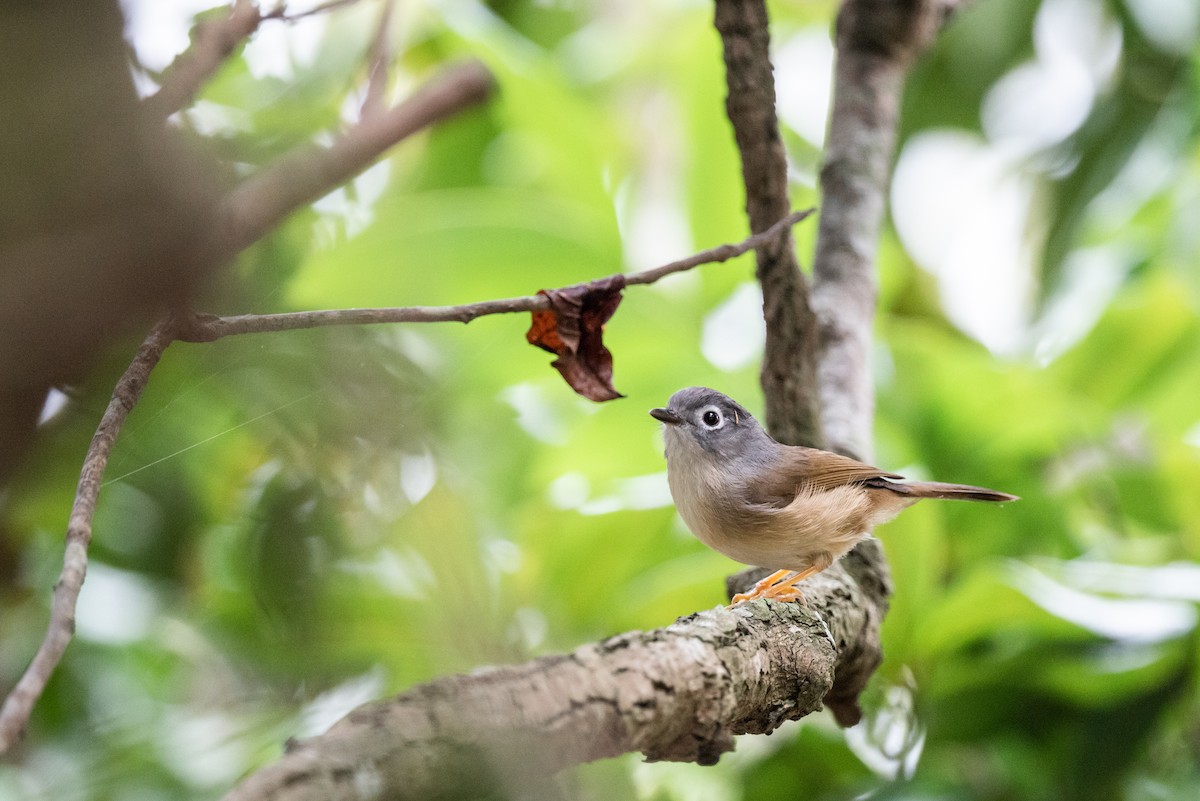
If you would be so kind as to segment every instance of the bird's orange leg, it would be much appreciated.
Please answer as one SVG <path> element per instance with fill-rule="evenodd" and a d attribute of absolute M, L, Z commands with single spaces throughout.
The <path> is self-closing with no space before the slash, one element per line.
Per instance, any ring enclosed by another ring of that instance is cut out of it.
<path fill-rule="evenodd" d="M 777 582 L 780 582 L 794 572 L 787 569 L 783 569 L 771 574 L 757 582 L 751 590 L 747 593 L 739 593 L 732 597 L 732 605 L 764 597 L 768 589 Z"/>
<path fill-rule="evenodd" d="M 803 593 L 794 585 L 824 569 L 829 565 L 817 564 L 800 571 L 782 570 L 776 572 L 757 582 L 750 592 L 736 594 L 732 600 L 732 605 L 763 598 L 787 602 L 799 600 L 803 602 L 804 598 Z"/>

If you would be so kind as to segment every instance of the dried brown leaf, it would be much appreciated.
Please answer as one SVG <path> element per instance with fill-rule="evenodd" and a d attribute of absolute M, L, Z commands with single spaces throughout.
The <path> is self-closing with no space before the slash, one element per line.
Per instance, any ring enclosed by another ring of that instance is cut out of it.
<path fill-rule="evenodd" d="M 551 309 L 533 311 L 531 327 L 526 335 L 527 341 L 558 356 L 552 364 L 578 394 L 597 402 L 623 397 L 612 385 L 612 355 L 603 342 L 603 328 L 621 302 L 625 276 L 617 275 L 593 282 L 538 292 L 549 300 Z"/>

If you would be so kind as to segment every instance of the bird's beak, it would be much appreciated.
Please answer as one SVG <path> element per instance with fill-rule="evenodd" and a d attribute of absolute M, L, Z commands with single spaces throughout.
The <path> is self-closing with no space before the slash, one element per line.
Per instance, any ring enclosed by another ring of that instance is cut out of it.
<path fill-rule="evenodd" d="M 679 416 L 670 410 L 665 408 L 650 409 L 649 414 L 656 419 L 668 425 L 676 425 L 684 423 L 684 419 Z"/>

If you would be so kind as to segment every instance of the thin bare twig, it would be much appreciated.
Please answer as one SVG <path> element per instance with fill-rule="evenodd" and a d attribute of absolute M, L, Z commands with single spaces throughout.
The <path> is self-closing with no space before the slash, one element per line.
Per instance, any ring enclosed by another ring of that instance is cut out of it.
<path fill-rule="evenodd" d="M 86 456 L 68 529 L 63 573 L 56 587 L 48 632 L 33 661 L 0 710 L 0 754 L 20 738 L 33 707 L 62 656 L 73 633 L 75 610 L 87 566 L 87 547 L 104 469 L 124 420 L 138 400 L 165 348 L 173 341 L 203 342 L 238 334 L 270 332 L 336 325 L 412 322 L 470 321 L 480 316 L 548 308 L 546 297 L 538 295 L 444 307 L 328 310 L 269 315 L 249 315 L 226 317 L 202 314 L 167 318 L 156 325 L 119 381 Z M 628 276 L 627 284 L 651 284 L 666 276 L 707 263 L 723 262 L 767 244 L 813 213 L 812 209 L 791 213 L 765 231 L 736 244 L 725 244 L 664 265 Z"/>
<path fill-rule="evenodd" d="M 286 13 L 286 3 L 282 3 L 275 9 L 267 14 L 265 18 L 277 19 L 286 22 L 291 22 L 311 16 L 322 14 L 339 8 L 357 3 L 360 0 L 330 0 L 330 1 L 302 12 Z"/>
<path fill-rule="evenodd" d="M 263 315 L 245 315 L 226 317 L 204 314 L 196 314 L 177 332 L 178 339 L 194 342 L 212 341 L 226 336 L 312 328 L 326 326 L 421 322 L 456 322 L 467 323 L 481 316 L 548 309 L 550 301 L 542 294 L 448 306 L 431 306 L 322 310 Z M 723 262 L 778 240 L 794 225 L 814 213 L 813 209 L 792 212 L 764 231 L 736 244 L 725 244 L 664 265 L 628 275 L 625 279 L 625 285 L 651 284 L 670 274 L 686 271 L 702 264 Z"/>
<path fill-rule="evenodd" d="M 74 633 L 76 605 L 87 569 L 87 551 L 92 535 L 92 523 L 104 471 L 117 436 L 128 414 L 136 404 L 149 379 L 152 370 L 173 338 L 172 325 L 169 319 L 156 325 L 140 347 L 134 359 L 116 384 L 111 399 L 87 451 L 68 525 L 63 568 L 54 589 L 51 616 L 47 633 L 32 662 L 0 708 L 0 753 L 4 753 L 22 736 L 33 706 L 42 693 Z"/>
<path fill-rule="evenodd" d="M 231 191 L 223 203 L 222 224 L 223 245 L 230 254 L 239 251 L 261 238 L 291 212 L 314 201 L 363 170 L 399 141 L 435 123 L 490 98 L 495 86 L 494 76 L 479 61 L 468 61 L 445 69 L 407 99 L 384 112 L 363 119 L 328 147 L 302 146 L 282 156 L 278 160 Z"/>

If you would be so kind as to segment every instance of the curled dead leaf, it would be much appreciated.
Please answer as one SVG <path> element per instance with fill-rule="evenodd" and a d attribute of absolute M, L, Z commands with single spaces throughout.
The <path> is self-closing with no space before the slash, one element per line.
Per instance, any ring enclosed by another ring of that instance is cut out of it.
<path fill-rule="evenodd" d="M 526 335 L 527 341 L 558 356 L 552 364 L 577 394 L 598 402 L 624 397 L 612 385 L 612 355 L 603 342 L 603 328 L 621 302 L 625 276 L 617 275 L 588 283 L 537 292 L 549 299 L 550 309 L 533 311 L 531 327 Z"/>

